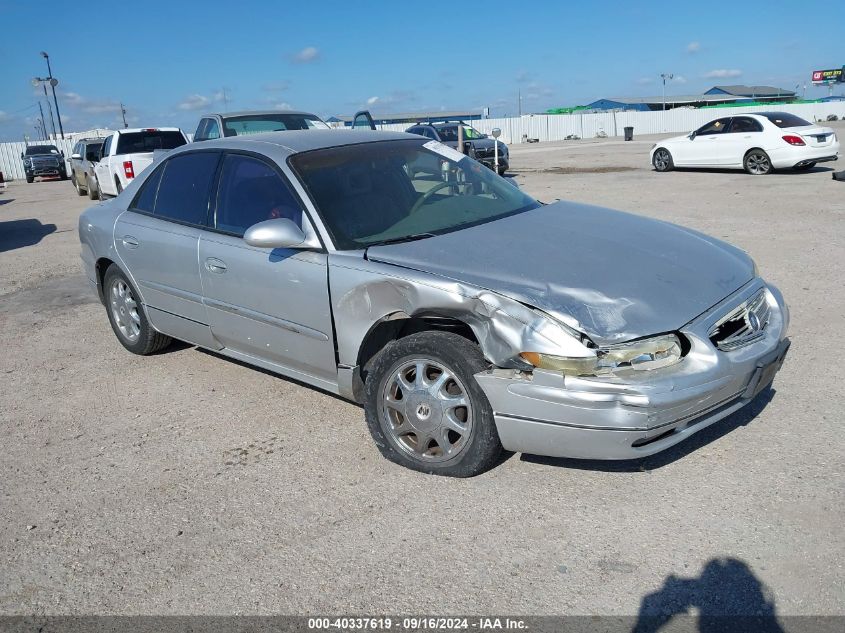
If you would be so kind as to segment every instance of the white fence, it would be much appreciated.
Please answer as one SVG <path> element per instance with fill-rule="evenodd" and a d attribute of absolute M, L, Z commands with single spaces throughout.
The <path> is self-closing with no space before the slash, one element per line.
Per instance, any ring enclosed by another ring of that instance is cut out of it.
<path fill-rule="evenodd" d="M 21 142 L 15 142 L 13 143 L 0 143 L 0 172 L 2 172 L 6 180 L 19 179 L 23 179 L 25 175 L 21 158 L 21 153 L 25 151 L 27 143 Z M 31 142 L 28 145 L 55 145 L 60 151 L 64 151 L 68 170 L 70 174 L 70 159 L 71 151 L 76 142 L 72 140 L 60 140 L 55 140 Z"/>
<path fill-rule="evenodd" d="M 495 126 L 502 130 L 501 140 L 509 144 L 522 142 L 523 135 L 538 139 L 542 142 L 563 140 L 570 135 L 576 135 L 582 138 L 594 138 L 602 131 L 609 137 L 624 136 L 624 127 L 633 126 L 635 135 L 689 132 L 714 119 L 737 114 L 767 111 L 780 111 L 789 112 L 810 121 L 826 121 L 828 115 L 833 114 L 840 118 L 845 117 L 845 101 L 826 103 L 737 107 L 733 108 L 709 108 L 705 109 L 679 108 L 663 111 L 620 111 L 583 114 L 557 115 L 528 115 L 521 117 L 477 120 L 469 123 L 483 133 L 489 133 Z M 404 131 L 411 124 L 388 124 L 376 126 L 380 129 L 394 131 Z"/>
<path fill-rule="evenodd" d="M 570 135 L 576 135 L 582 138 L 594 138 L 601 132 L 611 137 L 624 135 L 624 127 L 633 126 L 635 135 L 667 133 L 681 133 L 691 131 L 714 119 L 737 114 L 776 110 L 789 112 L 810 121 L 824 121 L 832 114 L 845 119 L 845 101 L 823 103 L 740 107 L 699 109 L 685 108 L 649 112 L 625 111 L 563 115 L 540 115 L 472 121 L 472 125 L 481 132 L 488 133 L 498 126 L 502 131 L 501 139 L 508 144 L 521 143 L 523 136 L 538 139 L 542 142 L 563 140 Z M 0 168 L 6 179 L 25 178 L 20 155 L 27 145 L 20 143 L 0 143 Z M 69 159 L 74 142 L 69 140 L 53 142 Z M 404 131 L 410 124 L 378 125 L 379 129 L 394 131 Z"/>

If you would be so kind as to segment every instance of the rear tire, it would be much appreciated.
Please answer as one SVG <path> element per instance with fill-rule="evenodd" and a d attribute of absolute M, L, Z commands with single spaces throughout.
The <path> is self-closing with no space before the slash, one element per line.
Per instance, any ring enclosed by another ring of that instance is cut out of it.
<path fill-rule="evenodd" d="M 130 352 L 140 355 L 150 355 L 165 348 L 173 341 L 170 337 L 155 330 L 149 323 L 138 293 L 123 271 L 113 263 L 106 271 L 103 283 L 103 289 L 108 317 L 113 330 L 120 343 Z"/>
<path fill-rule="evenodd" d="M 88 195 L 91 200 L 95 200 L 99 199 L 99 190 L 95 183 L 92 183 L 90 177 L 86 175 L 86 187 Z"/>
<path fill-rule="evenodd" d="M 123 189 L 119 179 L 115 178 L 116 195 L 120 195 L 122 193 Z"/>
<path fill-rule="evenodd" d="M 482 473 L 496 465 L 503 450 L 496 427 L 491 406 L 474 375 L 489 368 L 478 346 L 462 337 L 452 333 L 425 331 L 402 338 L 389 344 L 375 358 L 366 380 L 365 414 L 368 427 L 373 439 L 384 457 L 402 466 L 425 473 L 456 477 L 470 477 Z"/>
<path fill-rule="evenodd" d="M 661 147 L 656 149 L 652 158 L 652 163 L 655 170 L 659 172 L 667 172 L 673 170 L 674 166 L 673 160 L 671 154 L 667 149 Z"/>
<path fill-rule="evenodd" d="M 773 170 L 770 159 L 766 152 L 759 148 L 755 148 L 747 152 L 744 158 L 743 165 L 746 172 L 752 175 L 765 175 L 771 173 Z"/>

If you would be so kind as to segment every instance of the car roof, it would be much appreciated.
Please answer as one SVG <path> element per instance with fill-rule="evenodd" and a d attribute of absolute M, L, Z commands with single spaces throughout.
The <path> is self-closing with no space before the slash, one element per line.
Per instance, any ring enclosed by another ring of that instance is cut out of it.
<path fill-rule="evenodd" d="M 330 130 L 293 130 L 236 136 L 204 141 L 199 145 L 203 148 L 223 148 L 252 150 L 261 153 L 268 153 L 268 145 L 274 146 L 283 153 L 290 154 L 320 149 L 380 141 L 399 140 L 424 140 L 420 136 L 401 132 L 392 132 L 365 130 Z M 183 151 L 196 146 L 188 144 Z"/>
<path fill-rule="evenodd" d="M 132 128 L 116 130 L 117 134 L 134 133 L 151 131 L 176 132 L 181 132 L 181 129 L 177 127 L 145 127 L 141 128 Z"/>
<path fill-rule="evenodd" d="M 303 115 L 312 116 L 319 118 L 317 115 L 310 112 L 291 110 L 255 110 L 251 111 L 241 111 L 221 113 L 209 113 L 200 118 L 216 116 L 224 119 L 245 116 L 251 116 L 280 115 L 292 115 L 299 116 Z"/>

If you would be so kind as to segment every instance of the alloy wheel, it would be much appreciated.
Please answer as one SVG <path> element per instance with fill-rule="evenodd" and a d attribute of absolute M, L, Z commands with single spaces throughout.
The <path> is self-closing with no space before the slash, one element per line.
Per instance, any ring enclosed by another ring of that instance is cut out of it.
<path fill-rule="evenodd" d="M 746 157 L 746 165 L 749 172 L 755 175 L 760 175 L 767 174 L 771 169 L 771 164 L 767 155 L 762 152 L 753 152 Z"/>
<path fill-rule="evenodd" d="M 131 289 L 125 280 L 117 278 L 112 284 L 110 290 L 110 299 L 111 313 L 115 323 L 122 336 L 130 343 L 137 341 L 140 334 L 140 316 L 138 310 L 138 306 Z"/>
<path fill-rule="evenodd" d="M 659 171 L 666 171 L 669 167 L 671 160 L 671 158 L 668 151 L 664 149 L 660 149 L 655 152 L 653 161 L 655 168 Z"/>
<path fill-rule="evenodd" d="M 470 438 L 473 424 L 472 407 L 466 388 L 454 372 L 444 365 L 430 359 L 418 358 L 399 362 L 389 373 L 382 390 L 381 413 L 384 427 L 393 443 L 400 449 L 418 460 L 426 462 L 443 462 L 454 458 L 466 448 Z"/>

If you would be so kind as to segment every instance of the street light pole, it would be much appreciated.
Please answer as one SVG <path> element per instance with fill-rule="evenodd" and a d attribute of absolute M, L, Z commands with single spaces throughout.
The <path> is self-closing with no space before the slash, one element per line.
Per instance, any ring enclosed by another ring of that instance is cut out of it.
<path fill-rule="evenodd" d="M 58 119 L 60 132 L 61 134 L 62 140 L 64 140 L 64 136 L 60 113 L 56 95 L 55 86 L 58 82 L 53 79 L 49 57 L 49 56 L 46 52 L 42 51 L 41 54 L 47 62 L 48 68 L 48 78 L 50 82 L 54 101 L 56 109 L 56 114 Z"/>
<path fill-rule="evenodd" d="M 671 73 L 661 73 L 660 76 L 662 80 L 662 116 L 663 130 L 665 133 L 666 129 L 665 121 L 666 101 L 665 88 L 667 79 L 671 80 L 675 76 Z"/>

